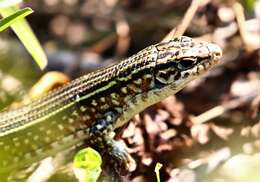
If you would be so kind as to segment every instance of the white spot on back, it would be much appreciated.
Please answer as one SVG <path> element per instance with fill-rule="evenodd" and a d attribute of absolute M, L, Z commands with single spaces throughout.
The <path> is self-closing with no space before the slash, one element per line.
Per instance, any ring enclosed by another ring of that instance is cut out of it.
<path fill-rule="evenodd" d="M 80 106 L 80 110 L 83 112 L 87 111 L 86 110 L 86 107 L 84 106 Z"/>
<path fill-rule="evenodd" d="M 75 120 L 71 118 L 69 118 L 68 121 L 70 124 L 74 123 Z"/>
<path fill-rule="evenodd" d="M 27 139 L 24 139 L 24 144 L 28 144 L 29 143 L 29 139 L 25 138 Z"/>
<path fill-rule="evenodd" d="M 58 125 L 59 130 L 63 131 L 64 130 L 64 126 L 61 124 Z"/>
<path fill-rule="evenodd" d="M 80 96 L 78 95 L 76 95 L 76 102 L 79 102 L 80 100 Z"/>
<path fill-rule="evenodd" d="M 38 134 L 37 136 L 36 134 L 33 138 L 33 140 L 37 141 L 39 138 Z"/>

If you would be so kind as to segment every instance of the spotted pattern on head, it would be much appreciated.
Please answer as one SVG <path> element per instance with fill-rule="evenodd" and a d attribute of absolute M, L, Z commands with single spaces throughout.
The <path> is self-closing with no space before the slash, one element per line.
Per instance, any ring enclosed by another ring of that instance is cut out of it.
<path fill-rule="evenodd" d="M 182 83 L 183 80 L 190 80 L 195 78 L 210 68 L 214 65 L 221 55 L 221 49 L 217 45 L 202 41 L 196 41 L 188 37 L 182 36 L 172 40 L 168 42 L 160 43 L 155 46 L 158 51 L 158 55 L 156 63 L 155 71 L 155 75 L 156 83 L 160 86 L 171 84 L 175 84 L 178 88 L 178 83 Z"/>

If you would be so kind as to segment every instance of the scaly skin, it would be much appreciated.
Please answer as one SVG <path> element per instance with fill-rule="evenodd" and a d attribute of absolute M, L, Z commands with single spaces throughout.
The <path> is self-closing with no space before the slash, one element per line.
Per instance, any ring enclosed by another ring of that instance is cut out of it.
<path fill-rule="evenodd" d="M 15 110 L 0 113 L 0 173 L 9 173 L 39 161 L 48 156 L 53 155 L 74 145 L 84 140 L 96 143 L 100 140 L 106 140 L 108 133 L 128 122 L 134 115 L 140 112 L 149 106 L 179 91 L 191 81 L 198 77 L 215 65 L 221 56 L 221 49 L 216 45 L 200 41 L 195 41 L 187 37 L 179 37 L 165 43 L 161 43 L 150 46 L 129 58 L 107 68 L 83 76 L 31 103 Z"/>

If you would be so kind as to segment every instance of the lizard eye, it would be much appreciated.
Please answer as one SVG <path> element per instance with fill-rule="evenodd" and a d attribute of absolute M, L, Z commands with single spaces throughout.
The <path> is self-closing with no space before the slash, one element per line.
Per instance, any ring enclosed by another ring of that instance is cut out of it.
<path fill-rule="evenodd" d="M 196 62 L 196 58 L 185 58 L 181 60 L 180 61 L 178 64 L 178 68 L 181 70 L 185 70 L 191 68 Z"/>

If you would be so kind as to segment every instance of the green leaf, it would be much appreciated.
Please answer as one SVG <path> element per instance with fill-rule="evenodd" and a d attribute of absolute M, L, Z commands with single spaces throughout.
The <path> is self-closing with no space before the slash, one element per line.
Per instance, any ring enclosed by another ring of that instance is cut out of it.
<path fill-rule="evenodd" d="M 11 27 L 16 34 L 19 38 L 28 51 L 32 56 L 41 69 L 45 69 L 44 68 L 47 64 L 47 57 L 42 48 L 38 40 L 34 34 L 26 20 L 24 18 L 20 18 L 22 19 L 18 20 L 11 25 Z M 0 11 L 1 15 L 5 18 L 17 12 L 20 9 L 16 6 L 10 6 L 12 7 L 4 8 L 0 9 Z"/>
<path fill-rule="evenodd" d="M 74 158 L 73 167 L 74 173 L 80 182 L 96 182 L 101 172 L 101 167 L 102 161 L 101 157 L 98 152 L 93 149 L 89 147 L 79 151 L 75 156 Z"/>
<path fill-rule="evenodd" d="M 6 8 L 11 6 L 16 5 L 22 2 L 22 0 L 0 0 L 0 10 L 2 8 Z"/>
<path fill-rule="evenodd" d="M 32 13 L 33 13 L 33 10 L 30 8 L 26 8 L 22 9 L 11 15 L 1 20 L 0 21 L 0 32 L 7 28 L 9 26 L 16 21 L 27 16 Z"/>

